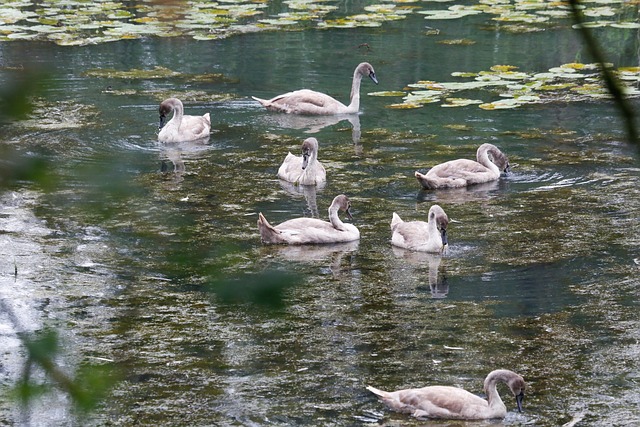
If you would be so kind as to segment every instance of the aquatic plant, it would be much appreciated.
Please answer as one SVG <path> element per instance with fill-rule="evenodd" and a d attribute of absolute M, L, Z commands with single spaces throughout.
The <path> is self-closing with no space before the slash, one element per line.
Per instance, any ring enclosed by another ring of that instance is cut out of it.
<path fill-rule="evenodd" d="M 495 65 L 488 70 L 476 72 L 455 72 L 451 74 L 466 81 L 438 82 L 425 80 L 409 84 L 405 89 L 403 103 L 388 104 L 387 108 L 405 109 L 418 108 L 427 104 L 441 102 L 443 107 L 460 107 L 477 104 L 481 108 L 487 110 L 512 109 L 530 104 L 556 102 L 574 102 L 605 98 L 612 99 L 610 92 L 603 83 L 600 72 L 602 68 L 597 64 L 569 63 L 554 67 L 545 72 L 528 72 L 516 71 L 518 67 L 505 65 Z M 614 71 L 620 78 L 623 95 L 628 98 L 640 96 L 636 83 L 640 80 L 640 68 L 625 67 Z M 464 91 L 485 92 L 492 98 L 499 97 L 499 100 L 490 100 L 468 99 L 457 96 Z M 395 96 L 399 91 L 394 92 L 376 92 L 368 94 L 375 96 Z"/>

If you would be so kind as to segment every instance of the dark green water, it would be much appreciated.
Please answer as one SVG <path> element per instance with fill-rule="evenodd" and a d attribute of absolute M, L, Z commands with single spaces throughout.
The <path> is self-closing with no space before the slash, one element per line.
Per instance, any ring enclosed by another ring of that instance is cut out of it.
<path fill-rule="evenodd" d="M 503 111 L 485 111 L 476 106 L 445 108 L 433 103 L 412 111 L 384 108 L 400 98 L 366 96 L 367 92 L 400 90 L 420 80 L 452 81 L 451 72 L 486 70 L 497 64 L 513 65 L 530 73 L 585 59 L 585 50 L 572 30 L 557 28 L 529 35 L 486 31 L 483 18 L 437 21 L 441 36 L 425 36 L 423 17 L 414 16 L 379 28 L 248 34 L 217 41 L 197 41 L 186 38 L 153 38 L 65 48 L 38 42 L 0 42 L 3 82 L 10 78 L 7 67 L 41 68 L 45 73 L 40 103 L 46 114 L 2 128 L 0 143 L 26 158 L 46 159 L 55 182 L 45 190 L 27 180 L 14 183 L 2 194 L 2 296 L 20 315 L 22 330 L 37 330 L 47 323 L 59 329 L 66 344 L 61 360 L 70 369 L 84 359 L 122 366 L 125 374 L 103 406 L 82 425 L 431 425 L 386 411 L 363 387 L 370 384 L 389 389 L 432 384 L 458 385 L 479 394 L 487 372 L 503 367 L 522 374 L 529 384 L 523 415 L 514 411 L 514 401 L 502 394 L 510 411 L 504 424 L 556 426 L 581 417 L 580 425 L 634 425 L 640 417 L 638 291 L 640 216 L 640 172 L 637 148 L 628 145 L 615 109 L 605 101 L 541 103 Z M 356 244 L 324 248 L 263 247 L 256 229 L 258 211 L 275 223 L 315 212 L 303 194 L 288 191 L 275 178 L 279 163 L 307 137 L 310 121 L 264 112 L 249 96 L 268 97 L 304 86 L 325 91 L 346 102 L 353 68 L 363 60 L 374 65 L 380 84 L 363 81 L 359 138 L 348 121 L 330 124 L 316 132 L 329 181 L 315 196 L 321 218 L 334 196 L 342 192 L 350 196 L 362 240 Z M 485 142 L 497 144 L 510 158 L 513 174 L 492 185 L 462 190 L 422 192 L 412 173 L 453 158 L 473 158 L 477 146 Z M 432 203 L 441 204 L 451 219 L 449 253 L 441 258 L 392 249 L 389 225 L 394 210 L 406 219 L 424 219 Z M 184 107 L 192 114 L 212 113 L 212 134 L 208 143 L 161 146 L 156 141 L 158 96 L 203 91 Z M 208 291 L 222 281 L 274 271 L 296 274 L 299 285 L 284 290 L 284 305 L 272 310 L 251 302 L 229 303 Z M 74 425 L 68 399 L 53 392 L 24 414 L 6 400 L 0 413 L 4 425 Z M 94 78 L 87 70 L 150 70 L 158 65 L 186 75 L 223 74 L 224 80 Z M 617 67 L 638 65 L 637 30 L 608 29 L 596 33 L 604 40 L 617 40 L 610 59 Z M 19 375 L 22 352 L 5 317 L 7 349 L 3 356 L 3 382 L 10 383 Z M 443 38 L 476 40 L 474 45 L 438 45 Z M 469 96 L 495 100 L 487 91 Z M 60 115 L 57 126 L 43 126 Z"/>

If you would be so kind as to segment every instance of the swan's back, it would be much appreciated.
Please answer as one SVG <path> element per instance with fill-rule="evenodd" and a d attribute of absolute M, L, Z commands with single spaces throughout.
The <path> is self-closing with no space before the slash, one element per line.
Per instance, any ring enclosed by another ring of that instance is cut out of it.
<path fill-rule="evenodd" d="M 370 386 L 366 388 L 377 395 L 389 408 L 398 412 L 412 415 L 419 418 L 460 419 L 472 420 L 477 419 L 485 419 L 489 412 L 489 406 L 487 401 L 463 389 L 449 386 L 430 386 L 414 389 L 407 389 L 390 392 L 386 392 Z M 506 414 L 506 409 L 505 414 L 497 413 L 489 418 L 503 418 Z"/>
<path fill-rule="evenodd" d="M 330 96 L 323 93 L 307 89 L 301 89 L 277 96 L 268 100 L 252 97 L 262 104 L 268 110 L 290 114 L 309 115 L 342 114 L 347 107 L 344 104 Z"/>

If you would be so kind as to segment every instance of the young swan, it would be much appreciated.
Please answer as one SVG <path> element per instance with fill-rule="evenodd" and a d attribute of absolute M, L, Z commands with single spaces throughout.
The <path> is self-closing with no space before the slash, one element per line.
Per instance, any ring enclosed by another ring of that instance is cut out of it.
<path fill-rule="evenodd" d="M 428 215 L 428 222 L 420 221 L 414 221 L 404 222 L 394 211 L 391 222 L 392 238 L 392 244 L 399 247 L 416 251 L 436 253 L 442 253 L 448 244 L 447 235 L 447 228 L 449 220 L 443 209 L 438 205 L 433 205 L 430 209 Z"/>
<path fill-rule="evenodd" d="M 268 100 L 252 97 L 269 110 L 274 111 L 292 114 L 311 115 L 330 115 L 358 113 L 360 102 L 360 89 L 362 77 L 369 77 L 374 83 L 378 84 L 374 69 L 369 63 L 363 62 L 358 65 L 354 71 L 350 99 L 350 104 L 347 106 L 326 94 L 306 89 L 299 90 L 283 94 Z"/>
<path fill-rule="evenodd" d="M 368 385 L 367 389 L 378 396 L 389 408 L 402 413 L 407 413 L 419 418 L 433 418 L 471 420 L 494 419 L 503 418 L 507 415 L 507 410 L 496 389 L 497 382 L 505 382 L 516 399 L 518 411 L 522 413 L 522 402 L 526 385 L 524 379 L 519 375 L 509 370 L 500 369 L 492 371 L 484 381 L 484 391 L 487 396 L 487 400 L 481 398 L 460 388 L 448 386 L 431 386 L 415 389 L 407 389 L 391 392 L 382 391 Z"/>
<path fill-rule="evenodd" d="M 508 158 L 497 147 L 491 144 L 485 143 L 480 146 L 477 150 L 477 161 L 465 159 L 459 159 L 450 161 L 437 165 L 432 168 L 425 174 L 416 171 L 414 175 L 425 189 L 431 189 L 464 187 L 470 185 L 496 180 L 499 178 L 502 171 L 506 173 L 510 172 Z"/>
<path fill-rule="evenodd" d="M 343 223 L 338 216 L 339 211 L 345 211 L 348 217 L 352 219 L 350 211 L 351 203 L 345 195 L 337 195 L 328 210 L 330 222 L 312 218 L 297 218 L 286 221 L 276 226 L 272 226 L 260 212 L 257 222 L 262 242 L 272 244 L 313 244 L 338 243 L 358 240 L 360 236 L 359 231 L 354 225 Z"/>
<path fill-rule="evenodd" d="M 295 156 L 289 152 L 278 171 L 279 178 L 297 185 L 312 185 L 321 184 L 326 181 L 326 172 L 324 166 L 317 160 L 318 150 L 318 142 L 316 138 L 308 138 L 302 142 L 302 156 Z"/>
<path fill-rule="evenodd" d="M 159 108 L 160 120 L 160 131 L 158 135 L 158 141 L 165 143 L 183 142 L 196 140 L 208 137 L 210 133 L 211 122 L 209 113 L 199 116 L 184 115 L 184 110 L 182 102 L 176 98 L 170 98 L 165 100 L 161 103 Z M 173 117 L 166 124 L 166 117 L 172 111 L 174 112 Z"/>

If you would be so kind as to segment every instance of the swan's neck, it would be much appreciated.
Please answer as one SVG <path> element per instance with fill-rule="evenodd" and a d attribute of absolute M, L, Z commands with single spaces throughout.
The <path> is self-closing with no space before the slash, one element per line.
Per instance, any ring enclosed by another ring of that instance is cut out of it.
<path fill-rule="evenodd" d="M 435 240 L 441 247 L 442 245 L 442 238 L 440 232 L 438 228 L 435 220 L 430 220 L 428 223 L 429 240 Z"/>
<path fill-rule="evenodd" d="M 174 105 L 173 108 L 173 118 L 169 121 L 174 123 L 173 124 L 179 129 L 180 126 L 182 122 L 183 114 L 183 110 L 180 105 Z"/>
<path fill-rule="evenodd" d="M 331 223 L 335 229 L 341 231 L 345 231 L 346 229 L 345 225 L 340 219 L 338 214 L 339 210 L 337 207 L 330 207 L 328 211 L 329 213 L 329 219 Z"/>
<path fill-rule="evenodd" d="M 314 154 L 310 155 L 309 159 L 305 168 L 302 172 L 301 177 L 311 176 L 315 176 L 318 162 Z"/>
<path fill-rule="evenodd" d="M 491 161 L 491 160 L 489 156 L 489 150 L 483 150 L 479 153 L 478 154 L 477 161 L 484 166 L 499 176 L 501 172 L 497 165 Z"/>
<path fill-rule="evenodd" d="M 497 390 L 497 383 L 501 381 L 506 382 L 506 379 L 498 373 L 496 373 L 488 378 L 485 383 L 484 390 L 487 396 L 488 405 L 490 409 L 494 412 L 506 413 L 506 407 L 503 402 Z"/>
<path fill-rule="evenodd" d="M 359 111 L 360 95 L 360 89 L 362 77 L 362 74 L 356 71 L 353 76 L 352 87 L 350 97 L 350 103 L 347 108 L 347 113 L 356 113 Z"/>

